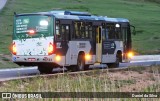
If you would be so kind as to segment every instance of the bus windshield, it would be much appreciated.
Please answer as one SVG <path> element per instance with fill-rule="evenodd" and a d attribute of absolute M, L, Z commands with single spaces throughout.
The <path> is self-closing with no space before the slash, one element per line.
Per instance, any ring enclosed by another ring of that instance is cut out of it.
<path fill-rule="evenodd" d="M 17 39 L 30 38 L 35 38 L 44 37 L 53 36 L 52 29 L 53 31 L 53 26 L 52 26 L 53 24 L 52 17 L 48 16 L 40 15 L 28 15 L 24 16 L 25 15 L 21 16 L 15 17 L 14 24 L 14 32 L 13 39 Z"/>

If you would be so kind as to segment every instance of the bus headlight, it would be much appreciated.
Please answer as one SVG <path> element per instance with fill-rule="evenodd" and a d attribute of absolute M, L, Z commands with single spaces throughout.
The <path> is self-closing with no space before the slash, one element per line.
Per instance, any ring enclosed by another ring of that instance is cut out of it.
<path fill-rule="evenodd" d="M 55 58 L 57 62 L 61 60 L 61 57 L 58 55 L 57 54 Z"/>
<path fill-rule="evenodd" d="M 133 52 L 130 52 L 127 54 L 128 58 L 132 58 L 134 56 Z"/>
<path fill-rule="evenodd" d="M 91 60 L 91 55 L 90 54 L 86 54 L 85 57 L 86 60 Z"/>

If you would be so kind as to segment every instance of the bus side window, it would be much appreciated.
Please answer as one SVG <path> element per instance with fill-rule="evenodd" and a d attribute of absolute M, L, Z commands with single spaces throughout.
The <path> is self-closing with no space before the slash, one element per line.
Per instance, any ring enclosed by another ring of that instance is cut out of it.
<path fill-rule="evenodd" d="M 106 29 L 102 29 L 102 38 L 103 40 L 107 40 L 108 38 L 108 30 Z"/>
<path fill-rule="evenodd" d="M 114 39 L 114 29 L 113 24 L 109 24 L 111 23 L 107 24 L 108 34 L 108 39 Z"/>
<path fill-rule="evenodd" d="M 80 24 L 79 22 L 74 22 L 74 27 L 75 37 L 76 39 L 80 37 L 80 36 L 79 32 L 81 31 L 79 31 L 80 27 L 79 28 Z"/>
<path fill-rule="evenodd" d="M 119 24 L 115 24 L 115 39 L 122 39 L 121 29 L 121 25 Z"/>
<path fill-rule="evenodd" d="M 90 22 L 83 22 L 77 21 L 75 22 L 74 23 L 74 29 L 75 39 L 91 39 L 92 37 L 92 23 Z M 72 37 L 74 36 L 73 34 Z"/>
<path fill-rule="evenodd" d="M 64 24 L 62 25 L 61 26 L 61 31 L 60 29 L 61 33 L 61 38 L 64 42 L 65 39 L 66 41 L 69 40 L 69 34 L 70 30 L 69 25 Z"/>
<path fill-rule="evenodd" d="M 89 38 L 93 38 L 93 32 L 92 23 L 90 23 L 89 26 Z"/>
<path fill-rule="evenodd" d="M 56 21 L 56 39 L 59 39 L 60 37 L 60 26 L 59 21 Z"/>
<path fill-rule="evenodd" d="M 102 40 L 107 40 L 108 38 L 108 30 L 105 23 L 103 23 L 102 26 Z"/>
<path fill-rule="evenodd" d="M 64 40 L 65 38 L 65 25 L 61 25 L 61 39 Z"/>
<path fill-rule="evenodd" d="M 56 37 L 55 35 L 57 41 L 58 40 L 69 40 L 69 37 L 70 29 L 69 25 L 65 24 L 60 24 L 59 21 L 56 21 Z"/>
<path fill-rule="evenodd" d="M 124 38 L 122 38 L 125 43 L 127 40 L 127 29 L 128 28 L 124 27 L 122 29 L 122 37 Z"/>
<path fill-rule="evenodd" d="M 107 30 L 108 34 L 108 39 L 122 39 L 122 37 L 120 25 L 117 27 L 116 26 L 114 23 L 110 23 L 106 25 L 108 26 L 107 27 L 108 31 Z"/>
<path fill-rule="evenodd" d="M 66 40 L 70 40 L 70 27 L 71 26 L 67 25 L 65 27 L 66 33 L 65 31 Z"/>

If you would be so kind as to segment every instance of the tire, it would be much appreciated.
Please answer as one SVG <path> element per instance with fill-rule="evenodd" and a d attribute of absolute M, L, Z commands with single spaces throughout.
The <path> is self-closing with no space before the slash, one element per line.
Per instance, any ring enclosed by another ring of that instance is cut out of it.
<path fill-rule="evenodd" d="M 40 66 L 39 64 L 38 69 L 41 74 L 47 74 L 52 73 L 53 67 L 49 67 L 42 65 Z"/>
<path fill-rule="evenodd" d="M 114 63 L 115 67 L 119 67 L 120 59 L 119 57 L 116 57 L 116 62 Z"/>
<path fill-rule="evenodd" d="M 85 65 L 84 70 L 89 70 L 89 65 Z"/>
<path fill-rule="evenodd" d="M 85 65 L 85 59 L 83 54 L 81 55 L 79 55 L 77 61 L 77 68 L 75 68 L 79 71 L 89 70 L 89 65 Z"/>
<path fill-rule="evenodd" d="M 115 68 L 119 67 L 119 63 L 120 61 L 118 56 L 117 55 L 115 63 L 111 63 L 107 64 L 109 68 Z"/>
<path fill-rule="evenodd" d="M 73 72 L 77 71 L 77 69 L 75 65 L 71 65 L 73 66 L 68 66 L 66 67 L 68 71 Z"/>
<path fill-rule="evenodd" d="M 79 55 L 77 61 L 77 69 L 78 71 L 82 71 L 85 70 L 85 63 L 84 56 L 83 55 Z"/>
<path fill-rule="evenodd" d="M 82 53 L 80 56 L 79 54 L 77 61 L 77 65 L 68 66 L 65 68 L 69 69 L 67 70 L 72 72 L 77 71 L 81 71 L 88 70 L 89 69 L 89 65 L 85 65 L 85 61 L 84 56 Z"/>

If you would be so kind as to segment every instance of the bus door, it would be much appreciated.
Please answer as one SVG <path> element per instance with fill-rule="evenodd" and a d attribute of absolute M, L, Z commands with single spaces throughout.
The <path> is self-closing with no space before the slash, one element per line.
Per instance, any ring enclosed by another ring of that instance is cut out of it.
<path fill-rule="evenodd" d="M 123 39 L 124 47 L 123 45 L 124 49 L 124 54 L 126 55 L 123 55 L 123 59 L 127 59 L 128 57 L 128 53 L 130 53 L 131 49 L 131 36 L 130 27 L 126 22 L 124 25 L 123 23 L 122 29 Z"/>
<path fill-rule="evenodd" d="M 102 27 L 100 26 L 96 26 L 96 62 L 100 63 L 102 60 Z"/>

